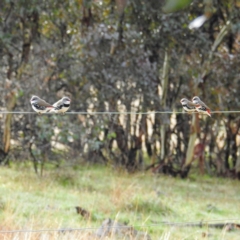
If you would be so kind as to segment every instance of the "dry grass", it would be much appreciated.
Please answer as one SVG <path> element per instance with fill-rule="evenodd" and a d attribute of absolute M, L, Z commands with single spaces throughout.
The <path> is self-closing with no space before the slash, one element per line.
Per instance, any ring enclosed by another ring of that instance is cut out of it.
<path fill-rule="evenodd" d="M 64 231 L 58 232 L 54 231 L 38 232 L 0 233 L 0 239 L 91 239 L 93 235 L 104 219 L 109 218 L 132 225 L 139 231 L 147 231 L 153 239 L 239 239 L 239 230 L 227 231 L 223 229 L 208 229 L 207 225 L 202 228 L 194 227 L 180 227 L 166 225 L 162 222 L 194 222 L 218 220 L 227 221 L 231 219 L 239 219 L 240 199 L 239 182 L 227 179 L 220 179 L 197 176 L 186 180 L 177 179 L 165 176 L 154 176 L 149 173 L 143 173 L 129 174 L 112 170 L 108 168 L 99 166 L 83 166 L 79 170 L 63 169 L 46 171 L 42 178 L 37 177 L 31 169 L 19 166 L 10 168 L 0 167 L 0 231 L 17 230 L 64 229 L 87 228 L 81 231 Z M 75 206 L 79 206 L 91 212 L 91 219 L 86 219 L 76 213 Z"/>

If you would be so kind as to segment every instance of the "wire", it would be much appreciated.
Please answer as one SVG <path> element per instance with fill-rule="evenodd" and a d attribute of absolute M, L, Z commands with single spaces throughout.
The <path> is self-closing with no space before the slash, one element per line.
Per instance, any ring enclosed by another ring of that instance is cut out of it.
<path fill-rule="evenodd" d="M 119 115 L 124 114 L 122 115 L 135 114 L 135 115 L 140 114 L 144 115 L 151 114 L 188 114 L 187 112 L 183 112 L 167 111 L 161 111 L 143 112 L 77 112 L 71 111 L 73 112 L 67 112 L 64 114 L 73 114 L 90 115 L 111 115 Z M 35 112 L 30 112 L 12 111 L 2 111 L 0 114 L 38 114 Z M 217 113 L 240 113 L 240 110 L 233 110 L 231 111 L 213 111 L 211 112 L 212 114 Z M 50 114 L 51 115 L 55 113 L 43 113 L 42 115 Z M 194 114 L 192 113 L 191 113 L 189 114 Z"/>
<path fill-rule="evenodd" d="M 231 224 L 237 224 L 230 221 L 240 221 L 240 219 L 222 219 L 220 220 L 210 220 L 206 221 L 188 222 L 160 222 L 155 224 L 143 225 L 114 225 L 115 221 L 111 222 L 114 224 L 111 226 L 108 225 L 104 226 L 96 227 L 76 228 L 71 228 L 51 229 L 45 229 L 31 230 L 27 229 L 23 230 L 9 230 L 3 231 L 5 230 L 0 231 L 0 234 L 7 233 L 16 233 L 35 232 L 54 232 L 81 231 L 92 230 L 96 230 L 102 227 L 103 228 L 115 229 L 116 228 L 128 228 L 132 227 L 137 228 L 135 227 L 145 228 L 154 227 L 158 227 L 162 225 L 177 226 L 181 227 L 182 226 L 186 226 L 191 225 L 196 226 L 198 225 L 203 226 L 209 224 L 218 223 Z"/>

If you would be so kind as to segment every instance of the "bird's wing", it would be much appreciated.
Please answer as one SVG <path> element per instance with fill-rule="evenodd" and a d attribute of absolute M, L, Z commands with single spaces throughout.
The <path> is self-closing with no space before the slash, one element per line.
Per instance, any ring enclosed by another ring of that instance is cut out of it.
<path fill-rule="evenodd" d="M 207 108 L 208 109 L 210 109 L 205 103 L 200 100 L 199 103 L 201 105 Z"/>
<path fill-rule="evenodd" d="M 52 105 L 48 103 L 44 100 L 43 99 L 39 99 L 39 105 L 47 107 L 54 107 Z"/>

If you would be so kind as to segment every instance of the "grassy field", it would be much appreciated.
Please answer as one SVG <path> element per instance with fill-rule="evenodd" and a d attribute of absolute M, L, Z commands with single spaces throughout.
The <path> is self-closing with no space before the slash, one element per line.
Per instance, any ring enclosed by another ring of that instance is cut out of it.
<path fill-rule="evenodd" d="M 36 176 L 31 168 L 24 166 L 0 167 L 0 239 L 93 239 L 89 237 L 96 232 L 97 228 L 101 226 L 102 221 L 108 218 L 133 226 L 136 230 L 148 232 L 152 239 L 240 239 L 240 230 L 232 230 L 209 228 L 206 224 L 202 227 L 185 227 L 178 225 L 167 225 L 162 222 L 176 223 L 203 222 L 215 223 L 222 222 L 240 222 L 240 181 L 208 177 L 191 174 L 191 178 L 184 180 L 161 175 L 154 175 L 149 172 L 145 172 L 132 174 L 102 166 L 91 166 L 81 165 L 79 169 L 65 168 L 45 171 L 43 177 Z M 4 232 L 2 231 L 25 230 L 60 229 L 86 228 L 85 230 L 62 233 L 53 231 L 33 232 Z M 91 219 L 86 219 L 76 213 L 75 206 L 79 206 L 91 212 Z"/>

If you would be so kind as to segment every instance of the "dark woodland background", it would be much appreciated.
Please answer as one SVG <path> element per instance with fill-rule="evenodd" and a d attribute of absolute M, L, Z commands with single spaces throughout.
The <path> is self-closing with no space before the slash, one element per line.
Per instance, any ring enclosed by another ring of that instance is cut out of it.
<path fill-rule="evenodd" d="M 65 95 L 70 96 L 72 100 L 70 111 L 130 111 L 134 112 L 163 111 L 183 111 L 179 102 L 182 97 L 192 98 L 195 94 L 200 96 L 213 111 L 240 110 L 240 77 L 239 73 L 240 59 L 240 1 L 213 0 L 197 1 L 182 0 L 180 5 L 176 5 L 175 1 L 139 0 L 68 0 L 20 0 L 16 1 L 2 0 L 0 4 L 0 71 L 1 111 L 32 111 L 29 101 L 33 94 L 53 103 Z M 219 176 L 240 177 L 240 113 L 214 113 L 211 118 L 203 115 L 174 114 L 120 115 L 68 114 L 64 116 L 28 114 L 1 114 L 0 162 L 5 165 L 14 162 L 32 161 L 36 173 L 41 174 L 47 163 L 57 167 L 63 163 L 76 166 L 83 162 L 108 164 L 125 168 L 130 172 L 149 169 L 156 173 L 164 173 L 184 177 L 188 176 L 191 166 L 197 166 L 199 173 Z M 209 19 L 199 28 L 189 29 L 188 24 L 197 17 L 204 15 Z"/>

